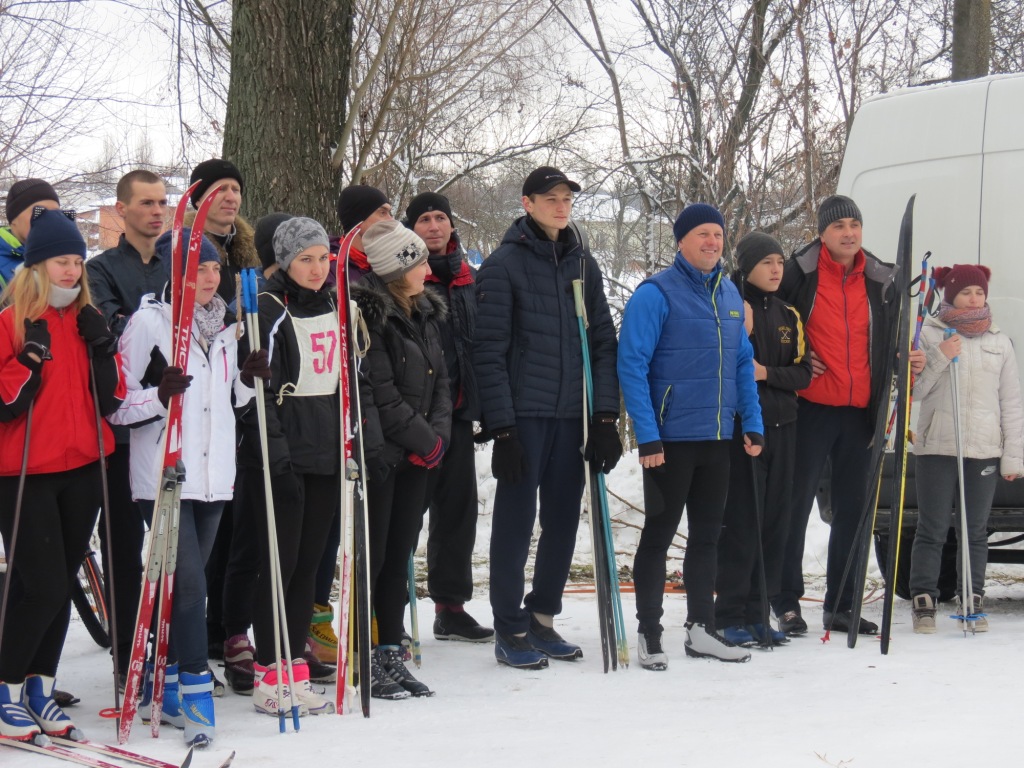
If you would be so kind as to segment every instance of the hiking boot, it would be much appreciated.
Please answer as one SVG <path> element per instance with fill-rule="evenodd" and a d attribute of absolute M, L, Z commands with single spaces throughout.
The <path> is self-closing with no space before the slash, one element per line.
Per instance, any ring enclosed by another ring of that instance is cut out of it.
<path fill-rule="evenodd" d="M 766 628 L 765 624 L 759 622 L 746 625 L 745 629 L 750 633 L 758 644 L 764 646 L 778 646 L 790 643 L 789 639 L 784 632 L 775 630 L 770 625 Z"/>
<path fill-rule="evenodd" d="M 23 692 L 24 684 L 18 684 L 0 683 L 0 736 L 14 740 L 30 742 L 40 736 L 41 730 L 39 725 L 29 712 L 23 701 Z"/>
<path fill-rule="evenodd" d="M 912 621 L 914 633 L 921 634 L 934 634 L 936 631 L 936 608 L 933 598 L 928 594 L 919 594 L 912 597 Z"/>
<path fill-rule="evenodd" d="M 757 644 L 755 637 L 742 626 L 738 625 L 727 627 L 720 631 L 719 635 L 734 646 L 741 647 L 750 647 Z"/>
<path fill-rule="evenodd" d="M 786 635 L 790 637 L 799 636 L 806 634 L 808 630 L 808 626 L 797 611 L 788 611 L 783 614 L 779 621 L 779 630 Z"/>
<path fill-rule="evenodd" d="M 852 613 L 849 609 L 845 611 L 831 612 L 825 612 L 823 615 L 823 628 L 827 630 L 834 630 L 840 632 L 848 632 L 851 624 Z M 876 635 L 878 632 L 878 625 L 867 620 L 862 617 L 859 619 L 858 634 L 867 635 Z"/>
<path fill-rule="evenodd" d="M 313 686 L 310 665 L 306 659 L 295 659 L 292 663 L 292 682 L 297 702 L 308 710 L 310 715 L 332 714 L 336 712 L 335 704 L 324 696 L 325 689 Z"/>
<path fill-rule="evenodd" d="M 564 640 L 554 628 L 543 624 L 537 619 L 535 615 L 531 615 L 530 625 L 527 634 L 527 639 L 532 646 L 554 660 L 573 661 L 584 658 L 581 648 L 577 645 Z"/>
<path fill-rule="evenodd" d="M 548 658 L 544 653 L 533 646 L 526 636 L 506 635 L 496 631 L 495 640 L 495 656 L 498 663 L 519 669 L 545 669 L 548 665 Z"/>
<path fill-rule="evenodd" d="M 254 661 L 255 650 L 247 634 L 238 634 L 227 639 L 224 644 L 223 652 L 225 675 L 228 684 L 236 694 L 245 695 L 252 695 L 255 684 Z"/>
<path fill-rule="evenodd" d="M 179 676 L 179 684 L 181 703 L 181 709 L 184 721 L 184 738 L 186 745 L 200 749 L 207 747 L 213 742 L 215 733 L 214 686 L 212 673 L 208 668 L 204 673 L 194 674 L 182 671 Z"/>
<path fill-rule="evenodd" d="M 380 699 L 397 700 L 409 698 L 411 694 L 394 680 L 383 665 L 383 655 L 377 647 L 371 652 L 371 680 L 370 689 L 371 697 Z"/>
<path fill-rule="evenodd" d="M 418 680 L 409 672 L 404 663 L 400 646 L 383 645 L 378 647 L 376 652 L 380 655 L 380 662 L 384 669 L 393 680 L 415 697 L 426 697 L 433 696 L 434 692 L 423 683 Z"/>
<path fill-rule="evenodd" d="M 433 627 L 434 639 L 445 641 L 460 641 L 477 643 L 492 642 L 494 637 L 494 630 L 480 625 L 472 616 L 465 611 L 461 605 L 452 605 L 436 604 L 435 609 L 435 617 Z"/>
<path fill-rule="evenodd" d="M 965 606 L 962 600 L 958 596 L 958 609 L 957 613 L 958 623 L 958 629 L 963 631 L 980 632 L 987 632 L 989 628 L 987 616 L 983 611 L 983 596 L 975 594 L 970 605 Z"/>
<path fill-rule="evenodd" d="M 84 736 L 75 726 L 73 722 L 53 699 L 54 677 L 42 675 L 28 675 L 25 680 L 22 691 L 22 700 L 25 708 L 40 727 L 47 737 L 65 737 L 77 741 L 84 740 Z"/>
<path fill-rule="evenodd" d="M 747 662 L 750 658 L 750 653 L 744 649 L 736 646 L 702 624 L 698 623 L 686 623 L 687 638 L 685 642 L 685 652 L 687 656 L 699 658 L 714 658 L 722 661 L 733 662 Z"/>
<path fill-rule="evenodd" d="M 308 638 L 312 641 L 312 650 L 317 660 L 323 663 L 336 664 L 338 656 L 338 640 L 333 625 L 333 608 L 329 605 L 323 605 L 314 603 L 314 611 L 309 628 Z M 304 657 L 309 660 L 308 654 Z"/>
<path fill-rule="evenodd" d="M 274 716 L 278 715 L 278 672 L 279 664 L 272 664 L 267 667 L 254 662 L 254 671 L 256 680 L 253 692 L 253 704 L 257 711 Z M 286 678 L 281 676 L 282 692 L 281 704 L 285 714 L 291 714 L 291 689 Z M 308 715 L 308 710 L 296 696 L 295 704 L 300 717 Z"/>
<path fill-rule="evenodd" d="M 662 631 L 646 631 L 641 630 L 638 635 L 638 659 L 642 668 L 653 671 L 663 671 L 668 669 L 668 658 L 662 647 Z"/>

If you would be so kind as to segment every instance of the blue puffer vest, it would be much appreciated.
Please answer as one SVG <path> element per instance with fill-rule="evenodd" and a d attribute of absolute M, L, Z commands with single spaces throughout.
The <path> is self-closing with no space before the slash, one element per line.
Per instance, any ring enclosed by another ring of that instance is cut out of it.
<path fill-rule="evenodd" d="M 661 439 L 667 441 L 686 441 L 731 439 L 738 400 L 736 375 L 738 354 L 742 344 L 748 344 L 743 323 L 743 304 L 736 288 L 724 275 L 720 263 L 710 274 L 704 275 L 677 254 L 673 266 L 645 280 L 659 287 L 668 304 L 669 313 L 651 360 L 648 379 Z"/>

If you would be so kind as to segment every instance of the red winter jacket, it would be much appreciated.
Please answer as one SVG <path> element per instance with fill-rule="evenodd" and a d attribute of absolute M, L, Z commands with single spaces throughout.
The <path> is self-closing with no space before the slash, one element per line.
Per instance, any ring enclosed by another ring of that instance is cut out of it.
<path fill-rule="evenodd" d="M 62 472 L 78 468 L 98 460 L 99 455 L 93 395 L 90 386 L 89 362 L 85 344 L 78 332 L 76 307 L 59 310 L 50 307 L 43 313 L 51 339 L 50 349 L 53 359 L 43 363 L 41 372 L 36 374 L 16 359 L 21 347 L 16 345 L 13 331 L 14 311 L 9 307 L 0 312 L 0 476 L 15 476 L 20 474 L 23 456 L 28 402 L 33 402 L 28 474 Z M 112 412 L 126 393 L 119 357 L 95 360 L 102 414 Z M 110 426 L 103 421 L 104 448 L 107 454 L 113 453 L 115 442 Z"/>

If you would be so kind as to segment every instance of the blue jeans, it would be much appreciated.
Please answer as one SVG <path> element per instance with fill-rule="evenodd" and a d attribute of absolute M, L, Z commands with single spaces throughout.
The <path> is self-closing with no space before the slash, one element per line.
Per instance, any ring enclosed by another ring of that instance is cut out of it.
<path fill-rule="evenodd" d="M 205 566 L 213 547 L 225 501 L 205 502 L 181 499 L 172 609 L 169 661 L 177 660 L 180 671 L 198 674 L 205 671 L 208 665 L 208 652 L 206 614 L 207 591 Z M 148 525 L 152 525 L 154 501 L 140 500 L 139 505 Z"/>
<path fill-rule="evenodd" d="M 960 522 L 958 480 L 955 456 L 923 455 L 916 457 L 916 483 L 919 513 L 917 529 L 913 545 L 910 572 L 911 595 L 930 594 L 936 602 L 939 598 L 938 581 L 941 566 L 941 553 L 951 525 L 956 529 L 959 555 L 964 545 Z M 987 526 L 999 474 L 1000 459 L 964 459 L 964 484 L 971 577 L 973 594 L 983 596 L 988 551 Z M 962 591 L 961 557 L 957 556 L 957 593 Z"/>
<path fill-rule="evenodd" d="M 521 418 L 515 423 L 528 463 L 526 477 L 519 483 L 498 482 L 493 511 L 490 551 L 490 599 L 497 631 L 507 635 L 525 633 L 529 626 L 531 612 L 552 615 L 560 614 L 562 594 L 569 572 L 579 524 L 584 483 L 584 464 L 582 456 L 582 419 Z M 538 541 L 532 590 L 524 599 L 525 573 L 538 506 L 538 490 L 541 533 Z"/>

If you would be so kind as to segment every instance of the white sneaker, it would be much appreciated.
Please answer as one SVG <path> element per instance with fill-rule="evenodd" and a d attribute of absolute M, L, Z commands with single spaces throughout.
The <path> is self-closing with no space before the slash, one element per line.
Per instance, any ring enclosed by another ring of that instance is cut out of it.
<path fill-rule="evenodd" d="M 958 597 L 958 615 L 973 617 L 966 620 L 958 620 L 957 625 L 961 631 L 970 631 L 976 633 L 989 631 L 989 625 L 986 615 L 983 611 L 984 607 L 983 604 L 984 600 L 983 596 L 975 594 L 970 605 L 965 606 L 962 600 Z"/>
<path fill-rule="evenodd" d="M 918 634 L 934 634 L 936 631 L 936 608 L 933 598 L 927 594 L 919 594 L 912 597 L 912 615 L 913 631 Z"/>
<path fill-rule="evenodd" d="M 685 651 L 688 656 L 700 658 L 715 658 L 722 661 L 733 662 L 747 662 L 750 658 L 750 652 L 729 642 L 714 632 L 707 629 L 704 624 L 694 623 L 686 623 L 687 637 L 685 644 Z"/>
<path fill-rule="evenodd" d="M 274 716 L 278 715 L 278 664 L 271 664 L 268 668 L 256 663 L 254 664 L 255 682 L 253 693 L 253 702 L 257 711 Z M 291 689 L 286 680 L 282 678 L 282 704 L 285 714 L 291 714 Z M 308 714 L 308 710 L 301 702 L 300 697 L 296 695 L 296 704 L 300 717 Z"/>
<path fill-rule="evenodd" d="M 662 638 L 661 632 L 646 632 L 640 631 L 638 637 L 638 656 L 640 665 L 645 669 L 655 671 L 665 671 L 668 666 L 668 656 L 663 650 L 661 642 Z"/>

